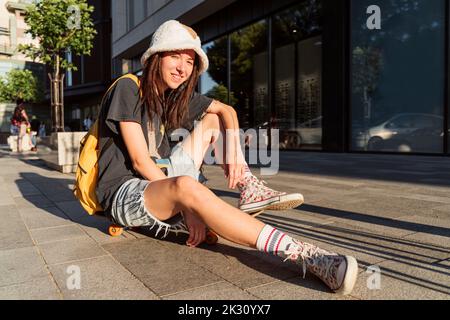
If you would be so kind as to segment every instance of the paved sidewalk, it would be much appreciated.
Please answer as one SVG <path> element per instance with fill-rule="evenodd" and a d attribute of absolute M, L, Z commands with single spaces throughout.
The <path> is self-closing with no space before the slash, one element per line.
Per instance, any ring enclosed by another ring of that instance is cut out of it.
<path fill-rule="evenodd" d="M 300 208 L 284 212 L 265 212 L 260 219 L 297 237 L 335 251 L 356 256 L 360 264 L 359 279 L 352 295 L 345 297 L 334 295 L 318 280 L 309 274 L 302 280 L 300 269 L 251 249 L 239 247 L 221 238 L 218 245 L 192 249 L 183 245 L 184 236 L 170 236 L 167 242 L 141 233 L 125 232 L 120 238 L 111 238 L 106 233 L 108 221 L 86 215 L 72 195 L 73 175 L 65 175 L 49 169 L 34 155 L 18 156 L 2 151 L 0 158 L 0 299 L 258 299 L 450 299 L 450 158 L 438 157 L 306 153 L 281 153 L 281 173 L 265 179 L 273 188 L 304 193 L 306 203 Z M 237 204 L 237 192 L 227 190 L 223 175 L 218 167 L 206 167 L 209 187 L 227 202 Z M 380 282 L 372 271 L 381 270 Z M 79 270 L 81 276 L 78 283 L 76 276 Z"/>

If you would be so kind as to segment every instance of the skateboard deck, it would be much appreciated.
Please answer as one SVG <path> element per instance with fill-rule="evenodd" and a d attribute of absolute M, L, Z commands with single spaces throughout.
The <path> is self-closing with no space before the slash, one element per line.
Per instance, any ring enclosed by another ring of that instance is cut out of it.
<path fill-rule="evenodd" d="M 117 237 L 121 235 L 122 235 L 123 231 L 126 230 L 130 230 L 144 228 L 146 227 L 124 227 L 114 223 L 113 223 L 109 226 L 108 230 L 108 234 L 113 237 Z M 205 243 L 209 245 L 213 245 L 217 243 L 218 241 L 218 237 L 213 231 L 209 230 L 207 230 L 206 234 L 206 238 L 204 242 Z M 190 233 L 186 230 L 173 230 L 169 229 L 169 232 L 171 232 L 176 234 L 181 233 L 188 234 Z"/>

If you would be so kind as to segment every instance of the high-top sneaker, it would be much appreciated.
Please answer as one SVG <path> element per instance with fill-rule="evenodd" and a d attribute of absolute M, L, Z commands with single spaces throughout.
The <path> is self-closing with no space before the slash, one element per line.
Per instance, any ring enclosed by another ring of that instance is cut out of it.
<path fill-rule="evenodd" d="M 253 215 L 257 215 L 264 210 L 288 210 L 300 206 L 304 201 L 303 195 L 299 193 L 293 193 L 289 194 L 285 192 L 276 191 L 266 186 L 266 182 L 259 179 L 252 175 L 248 175 L 237 185 L 240 192 L 240 197 L 238 207 L 240 210 Z"/>
<path fill-rule="evenodd" d="M 358 267 L 356 259 L 351 256 L 344 256 L 321 249 L 316 246 L 293 239 L 284 252 L 285 256 L 286 256 L 285 261 L 289 260 L 297 264 L 302 265 L 303 269 L 303 277 L 305 277 L 307 270 L 315 275 L 323 281 L 330 289 L 339 294 L 345 295 L 351 293 L 355 284 L 358 272 Z"/>

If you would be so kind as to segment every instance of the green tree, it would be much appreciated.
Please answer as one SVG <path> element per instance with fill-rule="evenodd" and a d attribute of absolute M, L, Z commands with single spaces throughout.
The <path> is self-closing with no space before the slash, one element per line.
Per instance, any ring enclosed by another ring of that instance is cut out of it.
<path fill-rule="evenodd" d="M 76 66 L 65 59 L 66 53 L 70 51 L 73 55 L 89 55 L 93 46 L 92 41 L 96 34 L 91 17 L 94 7 L 87 4 L 86 0 L 40 0 L 27 8 L 25 21 L 29 27 L 27 31 L 33 39 L 39 39 L 39 45 L 35 46 L 31 44 L 19 46 L 19 51 L 23 53 L 34 60 L 38 59 L 48 65 L 52 71 L 48 75 L 51 81 L 51 89 L 52 131 L 64 131 L 64 122 L 63 87 L 64 73 L 60 69 L 77 71 Z"/>
<path fill-rule="evenodd" d="M 42 97 L 42 89 L 38 82 L 36 76 L 29 70 L 12 69 L 5 77 L 0 77 L 0 101 L 9 102 L 14 102 L 20 98 L 26 102 L 37 102 L 41 101 Z"/>

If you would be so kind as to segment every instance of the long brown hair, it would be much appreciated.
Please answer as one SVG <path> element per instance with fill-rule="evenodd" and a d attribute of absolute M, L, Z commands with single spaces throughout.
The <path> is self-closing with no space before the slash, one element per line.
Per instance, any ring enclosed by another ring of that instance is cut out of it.
<path fill-rule="evenodd" d="M 199 59 L 196 53 L 196 56 L 192 73 L 188 80 L 174 90 L 169 90 L 163 93 L 163 87 L 161 69 L 161 61 L 162 53 L 156 53 L 146 61 L 141 78 L 140 87 L 142 95 L 142 99 L 148 107 L 150 112 L 150 121 L 152 116 L 152 112 L 160 117 L 167 128 L 179 128 L 182 124 L 185 118 L 189 116 L 189 102 L 193 94 L 199 78 Z"/>

